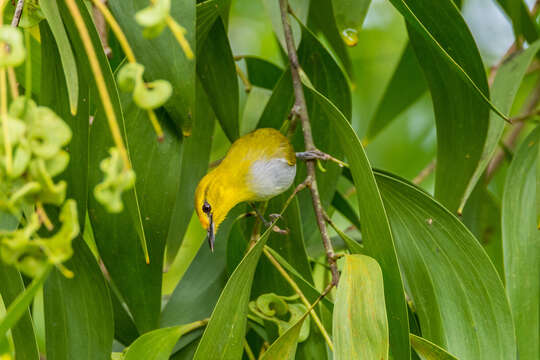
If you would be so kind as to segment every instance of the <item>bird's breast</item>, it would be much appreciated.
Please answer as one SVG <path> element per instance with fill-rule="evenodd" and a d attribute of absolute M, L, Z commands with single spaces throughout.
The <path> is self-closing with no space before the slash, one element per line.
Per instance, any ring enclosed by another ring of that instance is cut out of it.
<path fill-rule="evenodd" d="M 296 165 L 290 165 L 286 158 L 273 158 L 271 159 L 265 159 L 257 160 L 251 165 L 247 180 L 251 191 L 257 196 L 257 200 L 265 200 L 275 196 L 285 191 L 290 187 L 294 180 L 296 172 Z"/>

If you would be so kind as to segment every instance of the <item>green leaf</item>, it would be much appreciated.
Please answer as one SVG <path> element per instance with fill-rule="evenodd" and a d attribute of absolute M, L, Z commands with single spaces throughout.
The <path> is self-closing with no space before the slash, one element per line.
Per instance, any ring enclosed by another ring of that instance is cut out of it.
<path fill-rule="evenodd" d="M 39 358 L 39 354 L 32 321 L 29 310 L 25 309 L 17 323 L 11 329 L 17 360 L 34 360 Z M 13 303 L 19 294 L 23 293 L 25 289 L 20 273 L 12 266 L 9 266 L 0 261 L 0 294 L 5 306 L 8 307 Z"/>
<path fill-rule="evenodd" d="M 386 307 L 388 317 L 390 333 L 390 350 L 395 358 L 406 359 L 410 358 L 409 332 L 403 287 L 390 227 L 383 203 L 370 165 L 360 141 L 352 128 L 340 111 L 324 97 L 314 92 L 317 103 L 329 123 L 334 125 L 343 150 L 347 157 L 355 185 L 358 190 L 359 217 L 362 224 L 362 231 L 365 253 L 375 259 L 381 267 L 384 276 Z"/>
<path fill-rule="evenodd" d="M 491 89 L 493 103 L 505 112 L 509 112 L 511 108 L 521 84 L 529 66 L 536 54 L 540 49 L 540 40 L 530 45 L 526 50 L 514 56 L 504 63 L 498 70 Z M 498 147 L 505 125 L 494 113 L 490 113 L 489 124 L 481 158 L 472 176 L 469 181 L 461 200 L 459 210 L 462 210 L 467 200 L 492 158 Z"/>
<path fill-rule="evenodd" d="M 32 283 L 12 301 L 8 307 L 4 316 L 0 316 L 0 338 L 4 337 L 9 329 L 12 329 L 13 327 L 23 315 L 27 315 L 28 308 L 37 292 L 42 286 L 44 282 L 47 278 L 53 266 L 52 264 L 48 264 L 38 276 L 32 280 Z"/>
<path fill-rule="evenodd" d="M 417 354 L 425 360 L 456 360 L 458 359 L 440 347 L 425 339 L 410 333 L 411 344 Z"/>
<path fill-rule="evenodd" d="M 355 46 L 358 41 L 358 32 L 360 31 L 368 10 L 371 0 L 335 0 L 331 2 L 333 6 L 336 24 L 344 42 L 349 46 Z"/>
<path fill-rule="evenodd" d="M 511 19 L 514 31 L 516 37 L 523 34 L 527 42 L 531 43 L 538 39 L 538 35 L 536 26 L 527 6 L 522 0 L 496 0 Z"/>
<path fill-rule="evenodd" d="M 418 58 L 432 63 L 431 56 L 435 56 L 446 63 L 445 69 L 457 75 L 456 84 L 460 84 L 470 92 L 472 96 L 480 96 L 480 102 L 484 102 L 502 118 L 508 120 L 506 116 L 490 102 L 488 89 L 479 54 L 471 35 L 456 5 L 450 0 L 439 1 L 435 6 L 430 2 L 425 0 L 389 0 L 404 17 L 408 23 L 409 35 Z M 422 45 L 427 48 L 431 54 L 429 58 L 424 54 L 419 54 L 418 46 L 414 42 L 420 42 L 419 38 L 423 39 Z M 411 39 L 412 29 L 414 29 L 417 40 Z M 441 16 L 435 17 L 431 16 L 435 10 Z M 457 48 L 454 43 L 457 43 Z"/>
<path fill-rule="evenodd" d="M 171 31 L 167 28 L 156 38 L 148 39 L 143 36 L 143 30 L 135 20 L 135 13 L 149 5 L 148 0 L 125 1 L 121 0 L 109 0 L 108 5 L 125 34 L 134 52 L 138 62 L 145 66 L 145 81 L 151 81 L 161 79 L 169 81 L 174 89 L 172 95 L 164 106 L 169 114 L 177 129 L 187 135 L 191 134 L 192 120 L 195 105 L 195 60 L 191 60 L 186 57 Z M 195 2 L 187 0 L 171 1 L 170 16 L 186 29 L 185 37 L 189 44 L 195 48 Z"/>
<path fill-rule="evenodd" d="M 200 50 L 197 62 L 197 73 L 206 92 L 209 101 L 225 133 L 231 142 L 237 139 L 239 135 L 239 96 L 238 83 L 235 64 L 225 28 L 221 19 L 217 19 L 209 32 Z"/>
<path fill-rule="evenodd" d="M 540 127 L 537 127 L 520 145 L 508 169 L 503 195 L 502 212 L 503 247 L 506 287 L 506 291 L 510 302 L 515 323 L 519 357 L 523 359 L 532 359 L 540 357 L 540 315 L 540 300 L 538 296 L 538 290 L 540 286 L 540 279 L 536 270 L 540 268 L 540 233 L 537 229 L 536 214 L 536 196 L 534 196 L 536 189 L 536 176 L 540 135 Z"/>
<path fill-rule="evenodd" d="M 473 38 L 459 10 L 451 0 L 438 1 L 435 5 L 422 0 L 392 0 L 393 4 L 405 17 L 408 22 L 408 30 L 411 43 L 425 75 L 431 92 L 437 127 L 437 167 L 435 187 L 435 195 L 450 211 L 456 211 L 459 206 L 459 199 L 465 191 L 468 182 L 481 158 L 483 145 L 486 139 L 489 123 L 489 90 L 482 60 Z M 441 15 L 433 18 L 433 11 Z"/>
<path fill-rule="evenodd" d="M 147 333 L 138 338 L 127 350 L 124 357 L 124 360 L 168 360 L 174 346 L 180 337 L 186 333 L 191 331 L 195 328 L 205 324 L 200 322 L 195 323 L 159 329 Z"/>
<path fill-rule="evenodd" d="M 207 233 L 203 231 L 199 238 L 193 239 L 193 247 L 196 255 L 188 269 L 174 290 L 162 312 L 160 324 L 161 327 L 185 324 L 210 316 L 227 281 L 226 266 L 226 251 L 228 238 L 235 218 L 245 210 L 243 206 L 238 206 L 233 209 L 221 225 L 216 236 L 214 252 L 204 242 Z M 178 256 L 183 255 L 180 251 Z"/>
<path fill-rule="evenodd" d="M 386 313 L 383 280 L 383 275 L 377 262 L 372 258 L 362 255 L 345 255 L 343 268 L 337 290 L 333 316 L 333 333 L 335 344 L 335 360 L 350 359 L 388 359 L 389 346 L 388 323 Z"/>
<path fill-rule="evenodd" d="M 73 115 L 77 113 L 77 104 L 79 96 L 79 78 L 77 72 L 77 66 L 70 42 L 63 24 L 59 9 L 56 1 L 50 0 L 40 1 L 40 6 L 53 34 L 55 42 L 56 42 L 64 73 L 64 78 L 66 82 L 70 107 L 70 111 Z"/>
<path fill-rule="evenodd" d="M 167 263 L 171 265 L 177 253 L 189 223 L 192 214 L 194 210 L 194 195 L 197 184 L 204 175 L 208 167 L 211 149 L 211 142 L 214 131 L 215 117 L 208 102 L 206 95 L 199 81 L 197 81 L 196 98 L 196 104 L 194 116 L 194 120 L 191 136 L 183 138 L 181 152 L 181 160 L 180 180 L 170 224 L 167 240 Z"/>
<path fill-rule="evenodd" d="M 377 107 L 374 117 L 370 121 L 366 137 L 367 143 L 372 140 L 401 113 L 420 98 L 425 92 L 427 88 L 424 76 L 410 43 L 407 43 L 396 68 Z"/>
<path fill-rule="evenodd" d="M 450 352 L 460 359 L 514 359 L 516 352 L 514 332 L 511 314 L 502 283 L 493 265 L 479 243 L 459 220 L 422 190 L 389 175 L 380 173 L 377 177 L 394 236 L 400 267 L 405 280 L 406 289 L 416 310 L 423 337 Z"/>
<path fill-rule="evenodd" d="M 199 344 L 194 357 L 195 360 L 204 359 L 235 359 L 240 358 L 243 350 L 243 342 L 246 330 L 248 305 L 251 290 L 251 286 L 257 265 L 264 246 L 272 230 L 271 227 L 265 231 L 256 244 L 245 256 L 231 276 L 222 292 Z"/>
<path fill-rule="evenodd" d="M 276 65 L 264 59 L 252 56 L 245 56 L 244 59 L 247 69 L 247 73 L 249 80 L 252 85 L 271 90 L 273 89 L 279 80 L 283 72 L 283 69 Z"/>
<path fill-rule="evenodd" d="M 298 344 L 298 340 L 304 321 L 309 314 L 309 310 L 292 326 L 275 341 L 271 345 L 268 349 L 264 354 L 261 360 L 294 360 Z"/>

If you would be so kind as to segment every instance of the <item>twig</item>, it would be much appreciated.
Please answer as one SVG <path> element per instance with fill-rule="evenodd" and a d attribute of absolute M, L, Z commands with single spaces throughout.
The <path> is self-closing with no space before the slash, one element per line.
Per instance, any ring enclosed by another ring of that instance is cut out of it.
<path fill-rule="evenodd" d="M 250 347 L 249 344 L 245 338 L 244 341 L 244 349 L 249 360 L 256 360 L 256 359 L 253 352 Z"/>
<path fill-rule="evenodd" d="M 436 166 L 436 158 L 435 158 L 423 169 L 422 169 L 419 173 L 412 181 L 414 184 L 418 185 L 421 183 L 435 170 Z"/>
<path fill-rule="evenodd" d="M 252 89 L 252 85 L 249 80 L 244 73 L 240 67 L 235 62 L 236 72 L 244 85 L 245 91 L 246 93 L 250 93 Z"/>
<path fill-rule="evenodd" d="M 100 7 L 106 8 L 105 4 L 107 0 L 93 0 L 93 12 L 94 22 L 105 53 L 108 58 L 111 58 L 112 54 L 112 50 L 108 44 L 107 24 L 105 20 L 105 15 L 103 11 Z"/>
<path fill-rule="evenodd" d="M 37 202 L 36 205 L 36 212 L 41 223 L 46 227 L 48 231 L 53 231 L 54 227 L 47 214 L 41 202 Z"/>
<path fill-rule="evenodd" d="M 498 150 L 498 151 L 493 158 L 487 167 L 485 179 L 486 183 L 489 183 L 498 169 L 502 164 L 505 158 L 505 150 Z M 521 121 L 514 124 L 510 133 L 503 143 L 507 149 L 513 149 L 516 144 L 518 138 L 525 125 L 525 121 Z M 533 92 L 530 96 L 526 106 L 525 105 L 524 113 L 527 114 L 531 113 L 535 110 L 538 105 L 540 101 L 540 82 L 536 87 Z"/>
<path fill-rule="evenodd" d="M 289 275 L 286 271 L 272 255 L 267 249 L 267 245 L 263 250 L 265 255 L 273 265 L 289 284 L 293 290 L 297 293 L 300 299 L 307 309 L 311 308 L 310 313 L 317 326 L 321 332 L 325 340 L 332 352 L 334 351 L 334 347 L 331 339 L 329 335 L 315 311 L 313 310 L 311 305 L 296 283 Z M 316 303 L 326 295 L 327 295 L 334 285 L 332 282 L 331 282 L 316 301 Z"/>
<path fill-rule="evenodd" d="M 291 28 L 288 17 L 288 0 L 279 0 L 281 16 L 291 71 L 292 80 L 295 97 L 295 103 L 293 107 L 301 120 L 306 151 L 312 151 L 317 150 L 314 144 L 302 83 L 299 73 L 299 63 Z M 331 268 L 332 276 L 332 284 L 336 286 L 340 278 L 335 259 L 335 255 L 331 241 L 328 234 L 323 214 L 323 209 L 318 189 L 316 178 L 316 160 L 306 160 L 307 175 L 311 178 L 311 183 L 309 187 L 311 191 L 313 205 L 317 222 L 326 252 L 328 262 Z"/>
<path fill-rule="evenodd" d="M 532 117 L 539 115 L 540 115 L 540 110 L 536 109 L 536 110 L 516 116 L 510 119 L 512 123 L 516 123 L 525 121 Z"/>
<path fill-rule="evenodd" d="M 18 0 L 15 10 L 14 15 L 12 19 L 11 26 L 16 27 L 19 25 L 20 20 L 24 6 L 24 0 Z"/>

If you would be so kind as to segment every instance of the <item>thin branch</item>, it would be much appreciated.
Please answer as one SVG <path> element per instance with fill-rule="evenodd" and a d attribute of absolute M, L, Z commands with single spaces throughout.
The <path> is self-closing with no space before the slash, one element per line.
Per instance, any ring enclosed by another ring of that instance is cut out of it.
<path fill-rule="evenodd" d="M 419 174 L 411 181 L 415 184 L 418 185 L 421 183 L 435 170 L 436 166 L 436 158 L 434 158 L 426 167 L 419 172 Z"/>
<path fill-rule="evenodd" d="M 303 88 L 299 73 L 300 68 L 291 28 L 288 17 L 288 0 L 279 0 L 281 16 L 291 71 L 292 80 L 295 97 L 295 103 L 293 108 L 301 121 L 303 131 L 305 147 L 305 151 L 312 151 L 317 150 L 314 144 L 311 127 L 304 95 Z M 309 187 L 311 191 L 313 205 L 317 222 L 326 252 L 328 262 L 331 268 L 332 276 L 332 284 L 337 285 L 339 278 L 339 274 L 336 263 L 334 250 L 328 234 L 324 217 L 324 213 L 318 189 L 316 178 L 316 160 L 306 160 L 307 175 L 311 178 L 311 183 Z"/>
<path fill-rule="evenodd" d="M 314 312 L 313 307 L 303 293 L 296 283 L 289 275 L 286 271 L 272 255 L 267 249 L 267 245 L 263 250 L 265 255 L 273 265 L 289 284 L 293 290 L 297 293 L 305 307 L 310 310 L 310 314 L 321 332 L 326 341 L 328 346 L 333 353 L 334 347 L 331 339 L 329 335 L 315 311 Z M 331 282 L 319 297 L 314 304 L 324 297 L 332 288 L 334 284 Z"/>
<path fill-rule="evenodd" d="M 96 26 L 97 31 L 105 53 L 108 58 L 112 58 L 112 50 L 108 43 L 108 39 L 107 24 L 105 20 L 105 15 L 102 8 L 106 8 L 105 4 L 107 0 L 93 0 L 93 12 L 94 22 Z"/>
<path fill-rule="evenodd" d="M 11 26 L 16 27 L 19 25 L 20 20 L 24 6 L 24 0 L 18 0 L 15 10 L 14 15 L 12 19 Z"/>
<path fill-rule="evenodd" d="M 495 155 L 487 167 L 485 180 L 488 184 L 504 161 L 505 157 L 505 151 L 500 149 Z M 519 136 L 525 125 L 526 121 L 521 121 L 514 124 L 510 133 L 503 143 L 506 147 L 508 149 L 512 150 L 515 146 Z M 535 111 L 540 101 L 540 83 L 538 83 L 532 94 L 531 94 L 523 112 L 527 114 L 531 113 Z"/>

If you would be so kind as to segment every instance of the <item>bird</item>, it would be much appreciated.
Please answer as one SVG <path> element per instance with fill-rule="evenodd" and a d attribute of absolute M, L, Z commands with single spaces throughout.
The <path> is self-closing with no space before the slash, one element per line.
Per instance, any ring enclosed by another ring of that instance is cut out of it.
<path fill-rule="evenodd" d="M 220 225 L 233 207 L 242 202 L 255 202 L 268 200 L 286 191 L 294 181 L 296 173 L 297 155 L 287 137 L 277 130 L 270 128 L 261 128 L 240 137 L 234 142 L 221 162 L 201 179 L 195 191 L 195 206 L 196 212 L 202 226 L 206 229 L 210 248 L 213 251 L 216 234 Z"/>

